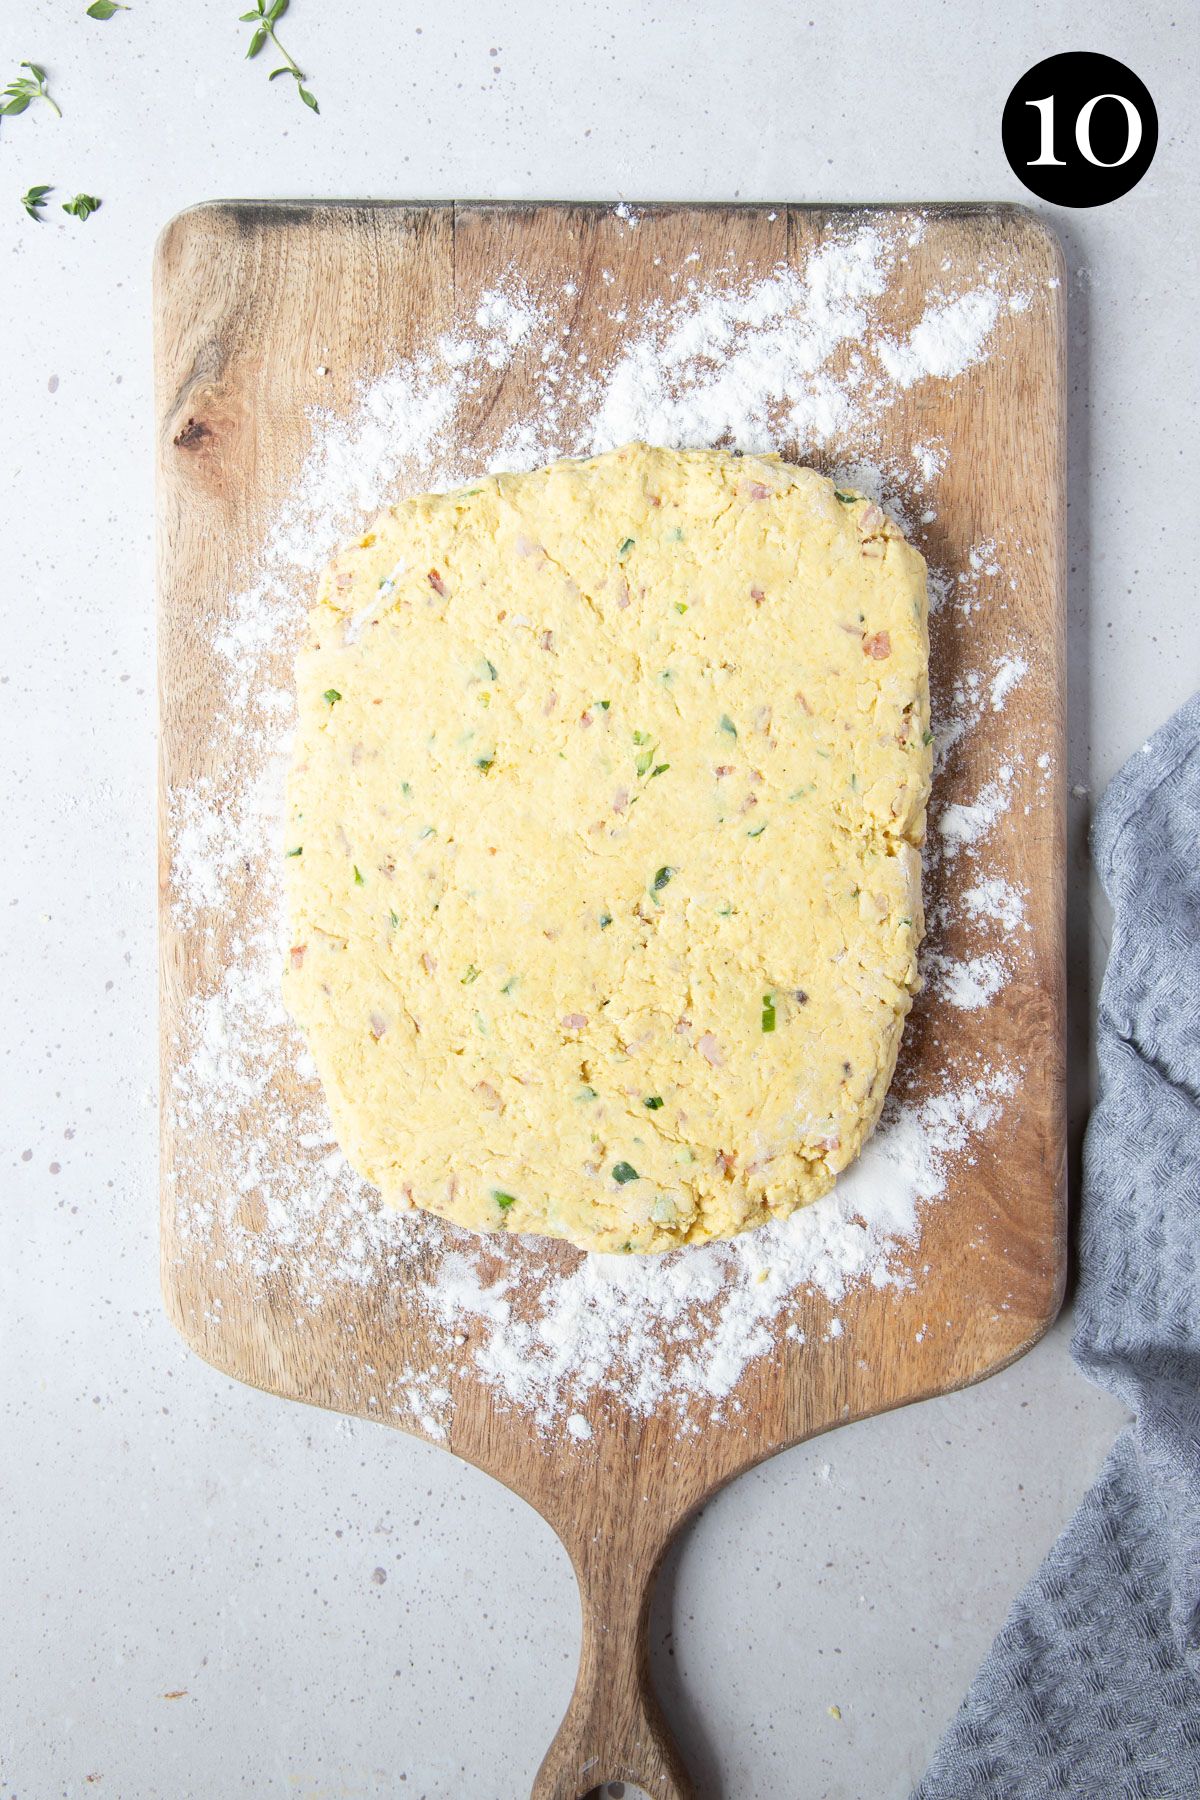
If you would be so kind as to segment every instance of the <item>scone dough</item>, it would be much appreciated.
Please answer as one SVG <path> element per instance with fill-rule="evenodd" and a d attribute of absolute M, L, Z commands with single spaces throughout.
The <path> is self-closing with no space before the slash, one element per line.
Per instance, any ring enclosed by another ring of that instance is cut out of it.
<path fill-rule="evenodd" d="M 875 1127 L 894 1068 L 923 930 L 919 858 L 930 778 L 925 562 L 875 504 L 805 468 L 717 451 L 674 452 L 637 445 L 398 504 L 325 572 L 297 667 L 298 717 L 284 854 L 292 935 L 283 988 L 319 1068 L 338 1138 L 352 1164 L 396 1205 L 426 1207 L 472 1229 L 547 1233 L 599 1251 L 656 1251 L 732 1234 L 789 1213 L 825 1192 Z"/>

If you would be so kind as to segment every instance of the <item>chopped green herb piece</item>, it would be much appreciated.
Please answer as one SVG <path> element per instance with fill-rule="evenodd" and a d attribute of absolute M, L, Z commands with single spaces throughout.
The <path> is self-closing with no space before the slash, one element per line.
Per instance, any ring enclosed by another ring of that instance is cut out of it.
<path fill-rule="evenodd" d="M 850 778 L 850 784 L 852 791 L 858 792 L 858 784 L 856 772 L 852 772 Z"/>
<path fill-rule="evenodd" d="M 501 1190 L 493 1189 L 492 1196 L 501 1210 L 506 1211 L 516 1204 L 516 1196 Z"/>
<path fill-rule="evenodd" d="M 720 729 L 732 737 L 736 740 L 738 736 L 737 728 L 727 714 L 722 714 L 720 721 Z"/>
<path fill-rule="evenodd" d="M 480 971 L 473 963 L 468 965 L 467 971 L 461 979 L 461 984 L 466 985 L 472 984 L 479 977 Z"/>
<path fill-rule="evenodd" d="M 757 827 L 747 831 L 747 837 L 754 839 L 760 837 L 765 830 L 765 823 Z"/>
<path fill-rule="evenodd" d="M 653 888 L 655 892 L 661 891 L 671 880 L 676 871 L 673 867 L 664 865 L 658 869 L 654 877 Z"/>
<path fill-rule="evenodd" d="M 589 1085 L 584 1085 L 576 1096 L 576 1101 L 590 1101 L 598 1098 L 597 1091 Z"/>
<path fill-rule="evenodd" d="M 656 777 L 669 770 L 670 766 L 668 763 L 662 763 L 653 767 L 649 774 L 651 778 Z"/>
<path fill-rule="evenodd" d="M 131 9 L 126 5 L 120 4 L 120 0 L 95 0 L 86 9 L 86 16 L 99 21 L 107 21 L 114 17 L 116 12 Z"/>
<path fill-rule="evenodd" d="M 364 878 L 358 866 L 354 864 L 353 871 L 354 881 L 356 885 L 364 885 Z"/>
<path fill-rule="evenodd" d="M 498 677 L 497 669 L 490 659 L 485 659 L 485 664 L 488 670 L 491 681 L 496 681 Z"/>
<path fill-rule="evenodd" d="M 618 550 L 618 560 L 624 560 L 635 546 L 635 541 L 632 537 L 624 539 Z"/>
<path fill-rule="evenodd" d="M 726 903 L 718 908 L 718 916 L 724 917 L 728 917 L 732 915 L 733 909 L 730 903 Z"/>
<path fill-rule="evenodd" d="M 612 1173 L 613 1178 L 618 1184 L 623 1185 L 631 1181 L 640 1179 L 637 1171 L 627 1161 L 620 1161 L 613 1166 Z"/>
<path fill-rule="evenodd" d="M 102 201 L 94 196 L 81 193 L 75 195 L 71 201 L 63 204 L 62 210 L 67 213 L 80 219 L 85 220 L 102 205 Z"/>
<path fill-rule="evenodd" d="M 424 828 L 418 835 L 418 841 L 424 840 L 431 836 L 436 834 L 436 828 L 431 825 Z"/>
<path fill-rule="evenodd" d="M 519 979 L 517 976 L 510 976 L 500 988 L 501 994 L 506 995 L 510 994 Z"/>
<path fill-rule="evenodd" d="M 653 1095 L 646 1098 L 643 1103 L 646 1108 L 650 1110 L 657 1110 L 662 1108 L 664 1103 L 661 1096 Z"/>
<path fill-rule="evenodd" d="M 684 535 L 682 528 L 676 527 L 668 534 L 670 542 L 682 542 Z"/>
<path fill-rule="evenodd" d="M 315 112 L 320 112 L 315 96 L 304 86 L 304 74 L 282 45 L 275 34 L 274 26 L 287 9 L 290 0 L 255 0 L 254 9 L 240 15 L 240 21 L 254 25 L 247 53 L 247 59 L 255 58 L 269 41 L 282 60 L 281 65 L 270 72 L 269 82 L 280 76 L 291 76 L 295 81 L 299 97 L 305 105 Z"/>
<path fill-rule="evenodd" d="M 30 77 L 16 77 L 0 94 L 0 115 L 15 116 L 25 111 L 33 99 L 42 98 L 61 119 L 61 110 L 48 92 L 46 86 L 46 75 L 44 69 L 30 61 L 22 61 L 20 67 L 30 70 Z"/>
<path fill-rule="evenodd" d="M 602 700 L 597 703 L 602 710 L 609 710 L 611 703 L 609 700 Z"/>
<path fill-rule="evenodd" d="M 686 614 L 688 610 L 688 606 L 687 603 L 677 602 L 675 604 L 675 610 L 681 615 Z"/>
<path fill-rule="evenodd" d="M 765 994 L 762 1001 L 761 1029 L 764 1033 L 773 1032 L 776 1028 L 776 1011 L 773 996 Z"/>
<path fill-rule="evenodd" d="M 323 698 L 331 707 L 337 702 L 343 699 L 341 693 L 332 687 L 324 691 Z"/>
<path fill-rule="evenodd" d="M 649 743 L 650 739 L 650 734 L 640 730 L 635 730 L 632 735 L 634 744 L 640 746 Z"/>
<path fill-rule="evenodd" d="M 632 1253 L 634 1249 L 633 1241 L 627 1241 L 622 1245 L 620 1247 L 620 1253 Z"/>
<path fill-rule="evenodd" d="M 843 492 L 835 488 L 834 492 L 836 500 L 843 504 L 855 504 L 859 498 L 857 494 Z"/>
<path fill-rule="evenodd" d="M 912 923 L 911 917 L 902 917 L 898 922 L 902 925 L 911 927 Z"/>
<path fill-rule="evenodd" d="M 494 764 L 495 758 L 485 756 L 474 759 L 476 768 L 486 774 Z"/>
<path fill-rule="evenodd" d="M 51 185 L 40 185 L 30 187 L 21 199 L 21 203 L 30 218 L 37 222 L 41 220 L 41 209 L 45 207 L 46 201 L 45 196 L 54 189 Z"/>
<path fill-rule="evenodd" d="M 599 928 L 602 930 L 607 928 L 612 922 L 612 915 L 608 913 L 604 913 L 600 915 L 599 924 Z"/>
<path fill-rule="evenodd" d="M 389 916 L 390 922 L 393 928 L 398 928 L 399 924 L 399 915 L 393 910 L 389 910 Z"/>
<path fill-rule="evenodd" d="M 645 776 L 649 770 L 654 758 L 655 750 L 651 748 L 643 752 L 636 760 L 636 772 L 639 777 Z"/>
<path fill-rule="evenodd" d="M 476 496 L 482 492 L 482 488 L 476 487 L 468 490 L 463 490 L 460 496 L 464 498 Z"/>
<path fill-rule="evenodd" d="M 302 855 L 302 846 L 285 851 L 285 857 L 297 857 Z"/>
<path fill-rule="evenodd" d="M 922 741 L 923 745 L 928 746 L 934 742 L 934 734 L 932 730 L 925 730 L 922 735 Z"/>
<path fill-rule="evenodd" d="M 818 756 L 824 760 L 830 760 L 830 752 L 827 751 L 814 746 L 815 752 Z"/>

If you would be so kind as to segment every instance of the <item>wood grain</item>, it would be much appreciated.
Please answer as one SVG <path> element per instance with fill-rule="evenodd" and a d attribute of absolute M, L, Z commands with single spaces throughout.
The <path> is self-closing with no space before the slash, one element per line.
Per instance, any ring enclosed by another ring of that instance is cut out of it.
<path fill-rule="evenodd" d="M 925 1216 L 921 1282 L 910 1290 L 855 1289 L 837 1308 L 844 1334 L 828 1338 L 829 1305 L 818 1293 L 805 1298 L 804 1343 L 784 1341 L 749 1367 L 732 1410 L 681 1441 L 676 1417 L 635 1417 L 606 1395 L 589 1406 L 590 1441 L 547 1436 L 476 1378 L 469 1340 L 462 1349 L 449 1447 L 525 1496 L 561 1535 L 578 1572 L 584 1646 L 574 1699 L 533 1786 L 536 1800 L 576 1800 L 605 1780 L 637 1781 L 657 1800 L 674 1800 L 692 1791 L 647 1680 L 645 1626 L 653 1575 L 678 1525 L 724 1482 L 769 1454 L 836 1425 L 973 1382 L 1020 1356 L 1044 1331 L 1058 1308 L 1064 1271 L 1063 950 L 1063 337 L 1059 247 L 1034 218 L 1015 208 L 931 208 L 908 272 L 886 295 L 896 329 L 910 328 L 944 261 L 1019 271 L 1035 301 L 1019 320 L 1001 320 L 996 353 L 956 381 L 919 384 L 898 394 L 887 428 L 897 448 L 940 437 L 954 449 L 939 485 L 930 559 L 956 568 L 976 541 L 1003 536 L 1022 544 L 1021 580 L 1004 604 L 937 627 L 932 658 L 938 686 L 1017 643 L 1031 668 L 1002 717 L 986 713 L 947 773 L 950 798 L 973 799 L 1015 741 L 1050 750 L 1047 798 L 1030 816 L 1014 806 L 997 827 L 991 865 L 1028 896 L 1015 978 L 979 1013 L 917 1009 L 905 1043 L 904 1066 L 917 1082 L 935 1063 L 937 1035 L 987 1061 L 1011 1053 L 1024 1078 L 972 1163 L 955 1169 L 948 1198 Z M 378 1393 L 446 1360 L 405 1283 L 335 1284 L 318 1311 L 301 1305 L 285 1266 L 261 1271 L 229 1254 L 220 1220 L 202 1242 L 180 1228 L 198 1168 L 220 1178 L 220 1146 L 185 1142 L 173 1091 L 190 1004 L 211 989 L 255 904 L 251 890 L 203 932 L 180 928 L 175 915 L 166 814 L 172 793 L 204 776 L 227 781 L 236 751 L 211 730 L 219 689 L 210 598 L 233 589 L 300 468 L 308 444 L 307 405 L 349 408 L 357 380 L 377 374 L 448 327 L 456 302 L 510 266 L 570 324 L 578 347 L 599 365 L 620 349 L 620 308 L 671 297 L 670 274 L 698 244 L 713 267 L 798 263 L 847 217 L 840 208 L 648 206 L 633 232 L 601 206 L 226 203 L 190 210 L 165 228 L 156 259 L 161 737 L 162 1274 L 168 1312 L 188 1343 L 220 1369 L 278 1395 L 379 1419 Z M 478 399 L 467 456 L 481 463 L 532 404 L 534 369 L 517 361 Z M 798 461 L 805 446 L 777 445 Z"/>

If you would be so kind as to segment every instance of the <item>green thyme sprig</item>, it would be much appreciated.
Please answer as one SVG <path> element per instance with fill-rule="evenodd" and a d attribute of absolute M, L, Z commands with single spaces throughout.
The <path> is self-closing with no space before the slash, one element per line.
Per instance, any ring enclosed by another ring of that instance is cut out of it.
<path fill-rule="evenodd" d="M 53 189 L 52 185 L 30 186 L 26 194 L 21 197 L 21 203 L 30 218 L 41 223 L 41 210 L 46 204 L 46 197 Z"/>
<path fill-rule="evenodd" d="M 271 71 L 269 81 L 283 75 L 291 76 L 295 80 L 300 98 L 312 111 L 320 113 L 316 98 L 305 86 L 305 75 L 277 38 L 274 26 L 288 9 L 288 0 L 257 0 L 255 9 L 240 15 L 240 21 L 255 26 L 247 52 L 247 59 L 255 58 L 269 41 L 283 61 L 280 66 Z"/>
<path fill-rule="evenodd" d="M 0 96 L 0 116 L 7 115 L 14 116 L 25 111 L 34 99 L 41 98 L 51 107 L 57 117 L 62 118 L 61 110 L 48 91 L 46 84 L 47 78 L 44 69 L 30 61 L 22 61 L 20 66 L 30 71 L 29 77 L 17 77 L 5 88 Z"/>
<path fill-rule="evenodd" d="M 63 211 L 81 220 L 85 220 L 102 205 L 101 198 L 79 192 L 69 202 L 63 203 Z"/>

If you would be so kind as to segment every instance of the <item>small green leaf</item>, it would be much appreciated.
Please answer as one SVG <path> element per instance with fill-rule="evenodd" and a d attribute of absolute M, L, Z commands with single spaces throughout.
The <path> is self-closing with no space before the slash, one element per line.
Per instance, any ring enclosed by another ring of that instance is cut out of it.
<path fill-rule="evenodd" d="M 509 995 L 520 978 L 516 976 L 510 976 L 501 986 L 500 991 L 502 995 Z"/>
<path fill-rule="evenodd" d="M 776 1028 L 776 1009 L 772 995 L 764 995 L 762 1002 L 761 1028 L 764 1033 L 774 1032 Z"/>
<path fill-rule="evenodd" d="M 495 665 L 490 660 L 485 658 L 485 665 L 488 671 L 490 679 L 494 682 L 498 680 L 498 672 Z"/>
<path fill-rule="evenodd" d="M 285 856 L 289 858 L 294 857 L 299 857 L 302 853 L 303 846 L 300 846 L 286 851 Z"/>
<path fill-rule="evenodd" d="M 15 116 L 25 111 L 29 105 L 31 96 L 17 91 L 15 86 L 4 91 L 15 96 L 0 107 L 0 114 L 8 116 Z"/>
<path fill-rule="evenodd" d="M 281 76 L 290 76 L 294 75 L 294 71 L 288 65 L 283 65 L 270 72 L 268 80 L 272 81 Z M 385 578 L 378 583 L 380 588 L 393 585 Z"/>
<path fill-rule="evenodd" d="M 494 764 L 495 758 L 493 757 L 484 756 L 475 759 L 475 767 L 486 774 Z"/>
<path fill-rule="evenodd" d="M 653 761 L 655 751 L 652 747 L 639 755 L 636 760 L 636 772 L 639 778 L 645 776 L 649 770 Z"/>
<path fill-rule="evenodd" d="M 126 5 L 119 4 L 119 0 L 95 0 L 86 9 L 86 16 L 99 21 L 106 21 L 111 19 L 118 11 L 131 9 Z"/>
<path fill-rule="evenodd" d="M 480 971 L 473 963 L 468 965 L 467 971 L 461 979 L 461 985 L 470 985 L 480 976 Z"/>
<path fill-rule="evenodd" d="M 626 1161 L 620 1161 L 612 1167 L 612 1177 L 618 1184 L 623 1185 L 629 1182 L 640 1179 L 638 1172 Z"/>
<path fill-rule="evenodd" d="M 722 731 L 729 735 L 736 741 L 738 736 L 737 729 L 733 722 L 727 714 L 723 714 L 719 722 L 719 726 Z"/>
<path fill-rule="evenodd" d="M 661 1097 L 657 1095 L 653 1095 L 646 1098 L 643 1103 L 646 1108 L 650 1110 L 657 1110 L 662 1108 L 664 1103 Z"/>
<path fill-rule="evenodd" d="M 398 928 L 399 924 L 399 915 L 393 910 L 389 910 L 389 916 L 390 922 L 393 928 Z"/>
<path fill-rule="evenodd" d="M 835 498 L 838 502 L 848 505 L 857 503 L 859 496 L 855 494 L 843 492 L 835 488 L 834 492 Z"/>
<path fill-rule="evenodd" d="M 45 84 L 46 78 L 45 70 L 40 66 L 28 61 L 22 61 L 21 66 L 29 69 L 39 87 Z"/>
<path fill-rule="evenodd" d="M 576 1101 L 581 1101 L 588 1102 L 598 1098 L 598 1094 L 594 1087 L 588 1085 L 584 1085 L 575 1097 Z"/>
<path fill-rule="evenodd" d="M 502 1212 L 506 1212 L 516 1204 L 516 1195 L 494 1188 L 491 1195 Z"/>
<path fill-rule="evenodd" d="M 609 700 L 602 700 L 597 702 L 602 710 L 609 710 L 611 703 Z"/>
<path fill-rule="evenodd" d="M 656 777 L 669 770 L 670 766 L 668 763 L 662 763 L 653 767 L 650 772 L 650 778 Z"/>
<path fill-rule="evenodd" d="M 925 730 L 922 735 L 922 744 L 927 747 L 933 743 L 935 734 L 932 730 Z"/>
<path fill-rule="evenodd" d="M 675 606 L 675 610 L 681 615 L 686 614 L 688 610 L 688 604 L 676 601 Z"/>
<path fill-rule="evenodd" d="M 671 880 L 676 871 L 673 867 L 664 865 L 657 870 L 653 882 L 653 888 L 655 892 L 661 891 Z"/>
<path fill-rule="evenodd" d="M 278 21 L 283 15 L 287 11 L 289 0 L 274 0 L 266 15 L 268 22 L 272 24 Z"/>
<path fill-rule="evenodd" d="M 319 106 L 317 101 L 313 94 L 298 83 L 298 90 L 301 99 L 310 109 L 319 114 Z"/>
<path fill-rule="evenodd" d="M 765 823 L 753 829 L 748 830 L 747 835 L 750 838 L 755 839 L 761 836 L 765 830 Z"/>
<path fill-rule="evenodd" d="M 357 865 L 353 865 L 353 875 L 355 885 L 365 885 L 364 878 L 360 870 Z"/>
<path fill-rule="evenodd" d="M 41 221 L 41 210 L 45 205 L 45 196 L 54 189 L 49 185 L 32 186 L 21 199 L 21 203 L 29 216 L 37 222 Z"/>
<path fill-rule="evenodd" d="M 268 40 L 268 34 L 265 27 L 260 27 L 252 34 L 246 54 L 246 59 L 252 59 L 258 55 Z"/>
<path fill-rule="evenodd" d="M 635 540 L 631 537 L 627 537 L 620 545 L 617 553 L 618 559 L 623 561 L 635 546 Z"/>
<path fill-rule="evenodd" d="M 602 930 L 607 928 L 612 922 L 612 916 L 608 913 L 604 913 L 600 915 L 599 924 L 599 928 Z"/>
<path fill-rule="evenodd" d="M 254 10 L 244 13 L 239 16 L 240 22 L 257 22 L 262 16 L 261 5 L 258 10 Z"/>
<path fill-rule="evenodd" d="M 639 746 L 647 744 L 650 740 L 650 733 L 639 730 L 635 730 L 632 735 L 634 744 Z"/>
<path fill-rule="evenodd" d="M 336 689 L 332 687 L 324 691 L 323 696 L 324 700 L 332 707 L 334 704 L 342 699 L 342 694 Z"/>
<path fill-rule="evenodd" d="M 71 201 L 63 204 L 63 211 L 85 221 L 94 212 L 100 208 L 102 201 L 96 197 L 81 193 L 76 195 Z"/>

